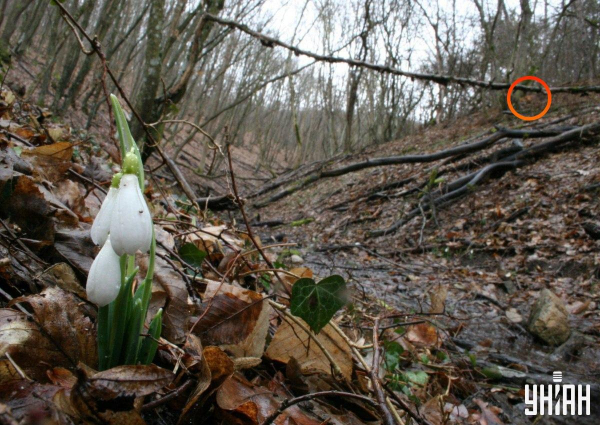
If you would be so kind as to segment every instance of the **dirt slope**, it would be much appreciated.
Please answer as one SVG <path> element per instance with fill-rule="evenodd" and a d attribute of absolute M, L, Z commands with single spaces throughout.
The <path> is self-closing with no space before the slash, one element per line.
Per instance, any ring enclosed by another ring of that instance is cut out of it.
<path fill-rule="evenodd" d="M 339 273 L 354 282 L 356 303 L 372 306 L 376 310 L 404 312 L 429 311 L 431 295 L 447 289 L 446 314 L 436 323 L 448 332 L 447 346 L 459 352 L 467 349 L 483 362 L 491 361 L 529 372 L 549 373 L 559 369 L 574 380 L 600 385 L 600 309 L 600 236 L 597 231 L 600 220 L 600 154 L 598 137 L 591 137 L 505 174 L 495 175 L 452 204 L 436 208 L 435 214 L 419 215 L 395 232 L 378 238 L 369 238 L 370 230 L 386 227 L 411 210 L 422 200 L 423 190 L 413 190 L 416 186 L 428 180 L 432 169 L 438 167 L 444 180 L 435 184 L 440 187 L 477 167 L 477 158 L 484 158 L 501 147 L 496 146 L 455 162 L 444 161 L 372 168 L 334 178 L 325 179 L 257 211 L 257 222 L 282 221 L 293 225 L 263 228 L 262 237 L 297 242 L 299 252 L 308 266 L 326 273 Z M 341 162 L 338 166 L 372 157 L 432 152 L 458 145 L 470 138 L 490 131 L 493 125 L 514 128 L 524 124 L 504 114 L 477 117 L 427 129 L 418 135 L 375 148 Z M 532 306 L 543 288 L 548 288 L 560 298 L 568 310 L 572 337 L 560 348 L 546 345 L 527 331 L 527 322 Z M 594 100 L 569 99 L 544 118 L 528 128 L 580 125 L 600 121 L 600 108 L 594 107 Z M 531 423 L 522 413 L 522 401 L 497 393 L 489 394 L 489 400 L 502 408 L 509 423 Z M 373 193 L 373 188 L 389 183 L 409 181 L 401 187 Z M 505 378 L 506 384 L 522 388 L 522 382 Z M 543 140 L 520 140 L 526 148 Z M 597 423 L 595 417 L 589 420 L 578 418 L 578 423 Z M 507 140 L 502 147 L 514 142 Z"/>

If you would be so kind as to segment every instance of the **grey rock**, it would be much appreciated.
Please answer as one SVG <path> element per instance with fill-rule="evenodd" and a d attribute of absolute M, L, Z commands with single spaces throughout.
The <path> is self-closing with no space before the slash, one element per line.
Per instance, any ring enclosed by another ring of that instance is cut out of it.
<path fill-rule="evenodd" d="M 298 255 L 294 254 L 295 255 L 292 255 L 290 259 L 293 264 L 301 264 L 304 262 L 303 258 Z"/>
<path fill-rule="evenodd" d="M 571 332 L 569 324 L 568 313 L 562 301 L 548 289 L 543 289 L 536 303 L 533 305 L 528 322 L 528 329 L 533 334 L 550 345 L 562 345 L 569 337 Z"/>

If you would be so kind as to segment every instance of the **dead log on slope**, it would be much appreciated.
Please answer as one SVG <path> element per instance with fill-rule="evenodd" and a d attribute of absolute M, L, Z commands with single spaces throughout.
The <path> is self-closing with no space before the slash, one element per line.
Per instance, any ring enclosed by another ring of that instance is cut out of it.
<path fill-rule="evenodd" d="M 369 233 L 369 237 L 378 237 L 393 233 L 406 224 L 415 217 L 430 209 L 431 205 L 438 206 L 444 205 L 459 198 L 473 190 L 477 184 L 481 182 L 493 172 L 500 171 L 504 172 L 525 165 L 558 148 L 571 141 L 578 141 L 585 137 L 600 134 L 600 121 L 576 128 L 565 132 L 546 141 L 535 145 L 509 156 L 502 161 L 490 164 L 477 171 L 461 177 L 450 183 L 443 190 L 438 190 L 428 195 L 425 203 L 412 210 L 405 216 L 387 228 L 375 230 Z"/>
<path fill-rule="evenodd" d="M 357 162 L 341 167 L 329 170 L 325 170 L 321 168 L 311 174 L 305 174 L 301 180 L 298 180 L 289 187 L 263 201 L 256 202 L 253 206 L 256 208 L 262 208 L 293 193 L 300 190 L 321 179 L 336 177 L 370 168 L 383 166 L 404 164 L 427 163 L 434 162 L 439 160 L 477 152 L 486 149 L 505 137 L 515 138 L 527 135 L 528 138 L 538 138 L 547 137 L 551 135 L 561 134 L 562 129 L 549 129 L 525 131 L 526 130 L 508 130 L 502 129 L 481 139 L 444 150 L 428 154 L 422 154 L 374 158 L 370 158 L 363 161 Z M 261 189 L 259 193 L 264 194 L 271 190 L 269 186 L 269 190 Z M 274 187 L 281 187 L 281 183 Z"/>
<path fill-rule="evenodd" d="M 398 189 L 406 185 L 415 181 L 416 177 L 412 176 L 401 180 L 378 185 L 365 194 L 349 199 L 340 202 L 326 209 L 339 211 L 347 209 L 347 205 L 354 202 L 366 202 L 384 199 L 389 199 L 403 197 L 412 194 L 421 190 L 428 184 L 429 178 L 422 182 L 400 193 L 394 194 L 388 194 L 387 191 Z M 476 158 L 470 161 L 450 169 L 442 169 L 438 171 L 437 177 L 441 177 L 450 171 L 460 171 L 469 170 L 487 163 L 493 163 L 498 162 L 524 149 L 521 139 L 514 139 L 510 145 L 493 152 L 485 156 Z M 450 164 L 468 155 L 459 155 L 458 157 L 450 158 L 444 164 Z M 465 180 L 472 178 L 473 174 Z M 518 132 L 513 134 L 520 135 Z M 431 169 L 426 171 L 431 172 Z"/>
<path fill-rule="evenodd" d="M 318 172 L 327 166 L 329 166 L 336 162 L 347 158 L 347 154 L 343 156 L 339 155 L 325 161 L 318 161 L 303 165 L 295 169 L 285 173 L 275 178 L 272 182 L 253 193 L 248 196 L 249 199 L 254 198 L 274 190 L 280 187 L 303 178 L 312 173 Z"/>
<path fill-rule="evenodd" d="M 197 198 L 196 201 L 201 208 L 206 208 L 215 211 L 235 210 L 239 207 L 237 205 L 229 195 L 223 195 L 221 196 L 205 197 Z"/>
<path fill-rule="evenodd" d="M 457 180 L 448 186 L 453 189 L 443 195 L 434 198 L 413 209 L 404 217 L 400 220 L 395 222 L 389 227 L 385 229 L 381 229 L 370 232 L 369 236 L 374 237 L 383 236 L 394 232 L 407 223 L 415 217 L 430 209 L 432 204 L 436 206 L 440 206 L 464 195 L 474 188 L 476 184 L 480 183 L 494 171 L 507 171 L 515 168 L 525 163 L 522 161 L 509 161 L 490 164 L 477 172 L 468 175 Z"/>

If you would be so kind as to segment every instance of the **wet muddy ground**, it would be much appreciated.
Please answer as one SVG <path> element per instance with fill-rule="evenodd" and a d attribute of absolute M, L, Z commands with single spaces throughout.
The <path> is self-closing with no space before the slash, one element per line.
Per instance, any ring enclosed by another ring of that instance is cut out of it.
<path fill-rule="evenodd" d="M 498 275 L 495 263 L 486 252 L 451 255 L 440 252 L 394 258 L 378 257 L 375 251 L 366 252 L 364 248 L 354 248 L 317 252 L 323 249 L 318 240 L 300 241 L 288 237 L 287 242 L 298 242 L 297 250 L 304 261 L 302 265 L 311 268 L 320 278 L 334 273 L 345 277 L 352 288 L 355 302 L 377 305 L 380 312 L 403 312 L 410 314 L 429 311 L 430 305 L 429 293 L 440 285 L 447 286 L 446 315 L 435 318 L 434 322 L 443 334 L 444 340 L 443 346 L 452 354 L 453 361 L 459 364 L 472 356 L 480 367 L 508 367 L 507 376 L 499 379 L 489 379 L 485 376 L 469 376 L 471 382 L 477 383 L 463 401 L 466 406 L 475 398 L 483 397 L 492 404 L 502 409 L 506 423 L 531 424 L 537 418 L 525 416 L 522 395 L 524 384 L 552 384 L 552 371 L 563 371 L 563 383 L 590 384 L 594 400 L 600 400 L 600 332 L 596 314 L 570 314 L 571 338 L 560 347 L 548 346 L 527 331 L 527 320 L 532 301 L 528 290 L 522 288 L 527 282 L 517 282 L 514 276 L 503 280 Z M 530 276 L 523 280 L 557 277 L 560 283 L 572 284 L 579 278 L 595 271 L 578 263 L 568 264 L 544 264 L 545 268 L 533 267 Z M 600 405 L 592 403 L 592 416 L 538 417 L 536 424 L 567 424 L 598 425 L 600 418 Z M 261 230 L 263 240 L 268 240 L 277 234 L 277 230 Z M 507 318 L 508 309 L 517 312 L 517 317 Z M 494 387 L 509 390 L 493 392 Z M 490 283 L 490 274 L 497 277 Z M 572 288 L 571 295 L 579 290 Z"/>

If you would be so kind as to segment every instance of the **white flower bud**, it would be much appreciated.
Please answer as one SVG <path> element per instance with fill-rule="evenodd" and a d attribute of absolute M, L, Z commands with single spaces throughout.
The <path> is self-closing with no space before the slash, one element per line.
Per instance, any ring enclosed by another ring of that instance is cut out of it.
<path fill-rule="evenodd" d="M 110 237 L 108 238 L 97 256 L 91 266 L 87 280 L 86 289 L 88 300 L 102 307 L 110 303 L 116 299 L 119 293 L 121 282 L 120 258 L 114 251 L 111 245 Z"/>
<path fill-rule="evenodd" d="M 133 174 L 125 174 L 121 179 L 120 184 L 113 211 L 110 228 L 110 236 L 113 249 L 120 256 L 124 254 L 134 255 L 139 250 L 146 253 L 150 248 L 152 237 L 152 221 L 149 210 L 139 186 L 138 177 Z"/>
<path fill-rule="evenodd" d="M 103 246 L 107 239 L 110 229 L 111 220 L 116 198 L 117 197 L 118 189 L 114 187 L 111 187 L 91 227 L 91 236 L 92 240 L 96 245 Z"/>

